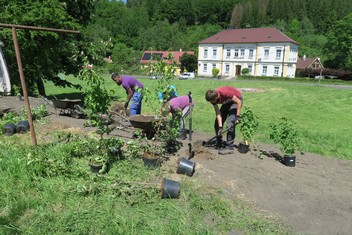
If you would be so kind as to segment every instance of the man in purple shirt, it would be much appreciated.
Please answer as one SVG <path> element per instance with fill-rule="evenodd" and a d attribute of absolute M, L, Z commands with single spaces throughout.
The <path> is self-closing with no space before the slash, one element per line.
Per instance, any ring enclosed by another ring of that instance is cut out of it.
<path fill-rule="evenodd" d="M 181 118 L 180 129 L 180 134 L 179 138 L 183 140 L 186 139 L 187 135 L 187 131 L 185 128 L 186 117 L 189 115 L 190 111 L 190 101 L 188 96 L 178 96 L 180 97 L 175 97 L 170 100 L 164 104 L 164 110 L 168 113 L 170 113 L 175 117 L 180 114 Z M 192 106 L 194 106 L 194 102 L 192 102 Z"/>
<path fill-rule="evenodd" d="M 117 84 L 117 85 L 121 86 L 121 84 L 126 91 L 127 97 L 124 107 L 126 110 L 130 101 L 131 101 L 130 108 L 130 116 L 133 116 L 137 114 L 141 114 L 142 100 L 142 96 L 141 89 L 143 89 L 143 84 L 140 82 L 135 78 L 131 76 L 122 76 L 117 73 L 113 73 L 111 77 Z"/>

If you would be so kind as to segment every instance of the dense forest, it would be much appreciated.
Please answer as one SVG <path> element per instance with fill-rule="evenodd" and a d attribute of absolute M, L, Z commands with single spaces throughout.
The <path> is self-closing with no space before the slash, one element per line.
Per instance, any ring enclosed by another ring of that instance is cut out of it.
<path fill-rule="evenodd" d="M 352 70 L 352 0 L 346 0 L 165 0 L 132 0 L 122 1 L 100 0 L 82 0 L 78 1 L 62 0 L 0 0 L 0 23 L 38 26 L 45 27 L 81 30 L 80 36 L 33 31 L 18 31 L 18 36 L 25 64 L 26 75 L 33 84 L 40 84 L 42 79 L 52 80 L 58 84 L 63 82 L 57 77 L 57 73 L 78 74 L 78 65 L 87 60 L 95 65 L 108 66 L 114 70 L 124 68 L 136 73 L 139 66 L 139 60 L 144 50 L 198 50 L 198 42 L 222 30 L 230 28 L 252 28 L 274 26 L 290 37 L 300 43 L 299 56 L 320 57 L 325 67 L 348 70 Z M 10 29 L 0 29 L 0 38 L 7 47 L 5 52 L 13 79 L 19 81 L 18 77 Z M 101 59 L 106 56 L 112 56 L 113 64 L 105 65 Z"/>

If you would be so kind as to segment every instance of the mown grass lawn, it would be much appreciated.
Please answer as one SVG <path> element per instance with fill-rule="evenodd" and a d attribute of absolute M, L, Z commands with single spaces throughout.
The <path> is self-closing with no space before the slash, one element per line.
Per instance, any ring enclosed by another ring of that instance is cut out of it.
<path fill-rule="evenodd" d="M 269 125 L 278 121 L 281 117 L 285 117 L 296 123 L 300 134 L 300 151 L 316 153 L 325 156 L 343 159 L 348 159 L 352 160 L 352 148 L 350 144 L 352 137 L 352 127 L 351 123 L 352 117 L 351 105 L 352 101 L 352 89 L 343 89 L 336 87 L 325 86 L 324 84 L 331 85 L 332 81 L 313 82 L 309 81 L 307 82 L 244 80 L 218 80 L 214 79 L 192 80 L 180 80 L 176 79 L 172 82 L 177 88 L 179 95 L 187 95 L 190 90 L 192 93 L 193 99 L 196 103 L 193 114 L 193 124 L 194 130 L 199 131 L 213 133 L 214 112 L 212 106 L 206 102 L 204 95 L 207 89 L 213 89 L 221 86 L 228 85 L 240 88 L 255 88 L 264 92 L 243 92 L 244 106 L 250 107 L 259 119 L 260 125 L 255 137 L 255 141 L 266 143 L 272 143 L 269 137 L 270 128 Z M 79 91 L 72 89 L 62 89 L 53 87 L 51 84 L 46 84 L 47 95 L 53 95 L 61 97 L 69 97 L 74 93 L 79 96 Z M 123 88 L 118 86 L 106 74 L 105 78 L 107 88 L 113 90 L 116 100 L 124 101 L 126 96 Z M 159 104 L 155 101 L 150 102 L 144 102 L 142 113 L 157 114 Z M 156 95 L 157 80 L 145 78 L 136 77 L 150 90 L 152 94 Z M 72 77 L 68 77 L 69 81 L 80 82 L 79 80 Z M 338 82 L 339 85 L 343 84 L 352 85 L 349 83 Z M 238 132 L 237 141 L 242 139 Z"/>
<path fill-rule="evenodd" d="M 241 198 L 231 196 L 219 189 L 209 188 L 189 177 L 182 182 L 181 195 L 178 200 L 160 199 L 160 192 L 154 188 L 142 188 L 126 182 L 154 182 L 164 177 L 164 171 L 146 169 L 140 159 L 131 157 L 115 163 L 109 174 L 95 175 L 88 171 L 89 148 L 94 149 L 94 144 L 81 136 L 70 136 L 69 141 L 64 138 L 68 133 L 45 130 L 46 143 L 35 148 L 31 146 L 29 135 L 16 135 L 9 137 L 0 136 L 0 179 L 1 183 L 0 198 L 0 234 L 224 234 L 233 233 L 256 234 L 292 234 L 291 230 L 283 226 L 281 222 L 272 216 L 259 213 Z M 190 90 L 196 104 L 193 115 L 193 122 L 195 131 L 213 132 L 214 111 L 204 98 L 205 91 L 219 86 L 230 85 L 240 88 L 256 88 L 262 92 L 243 92 L 245 106 L 250 107 L 259 118 L 260 126 L 255 140 L 269 143 L 269 124 L 284 116 L 297 123 L 301 134 L 301 151 L 315 152 L 327 156 L 349 159 L 351 151 L 348 141 L 352 135 L 349 123 L 352 117 L 349 108 L 352 98 L 350 90 L 340 89 L 299 82 L 271 81 L 229 81 L 207 80 L 173 81 L 180 95 L 187 95 Z M 48 98 L 76 98 L 81 95 L 81 91 L 69 88 L 57 88 L 48 82 L 46 86 Z M 105 76 L 107 88 L 113 90 L 116 101 L 124 101 L 125 96 L 124 90 L 113 83 L 109 77 Z M 143 113 L 157 113 L 159 103 L 155 101 L 143 105 Z M 144 78 L 139 78 L 155 96 L 157 81 Z M 70 81 L 79 82 L 72 77 L 67 77 Z M 41 130 L 36 133 L 42 135 Z"/>

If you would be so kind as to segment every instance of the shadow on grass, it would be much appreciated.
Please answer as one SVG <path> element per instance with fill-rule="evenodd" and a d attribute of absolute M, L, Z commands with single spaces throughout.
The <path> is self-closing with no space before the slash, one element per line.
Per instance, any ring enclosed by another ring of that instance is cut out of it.
<path fill-rule="evenodd" d="M 67 99 L 71 100 L 76 99 L 81 99 L 83 102 L 84 97 L 83 93 L 79 92 L 75 92 L 73 93 L 65 93 L 49 95 L 46 97 L 50 100 L 54 100 L 59 99 L 57 100 L 63 99 Z"/>

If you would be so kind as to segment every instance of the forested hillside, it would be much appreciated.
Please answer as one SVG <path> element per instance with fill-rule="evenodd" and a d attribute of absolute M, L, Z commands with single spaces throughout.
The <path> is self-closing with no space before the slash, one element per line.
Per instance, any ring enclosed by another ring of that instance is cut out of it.
<path fill-rule="evenodd" d="M 69 74 L 77 74 L 83 63 L 92 63 L 98 66 L 108 66 L 109 71 L 125 68 L 127 72 L 138 73 L 140 59 L 144 50 L 189 50 L 198 51 L 198 42 L 222 30 L 230 28 L 263 27 L 274 26 L 292 38 L 300 43 L 299 56 L 319 57 L 326 67 L 347 70 L 352 70 L 352 0 L 132 0 L 122 1 L 100 0 L 82 0 L 78 1 L 64 0 L 0 0 L 0 23 L 47 27 L 51 28 L 72 29 L 82 31 L 79 36 L 38 31 L 18 30 L 17 34 L 26 76 L 29 88 L 41 87 L 44 80 L 51 80 L 60 85 L 68 85 L 56 76 L 60 73 Z M 11 29 L 1 28 L 0 33 L 0 38 L 5 44 L 4 52 L 8 63 L 12 84 L 21 87 L 13 45 Z M 115 63 L 107 65 L 101 59 L 106 56 L 111 56 Z M 40 94 L 45 95 L 45 91 L 41 90 Z"/>
<path fill-rule="evenodd" d="M 348 36 L 352 34 L 351 26 L 352 0 L 216 0 L 127 0 L 126 6 L 121 2 L 112 2 L 108 0 L 99 0 L 90 24 L 89 34 L 93 37 L 98 37 L 107 40 L 112 36 L 113 44 L 122 43 L 129 48 L 137 51 L 150 50 L 197 50 L 199 41 L 229 27 L 236 28 L 275 26 L 300 44 L 299 56 L 320 57 L 325 64 L 330 67 L 345 69 L 351 68 L 351 48 L 341 48 L 337 43 L 343 41 L 352 44 Z M 336 34 L 342 30 L 345 35 Z M 336 56 L 340 57 L 337 62 Z M 97 31 L 102 32 L 97 35 Z"/>

